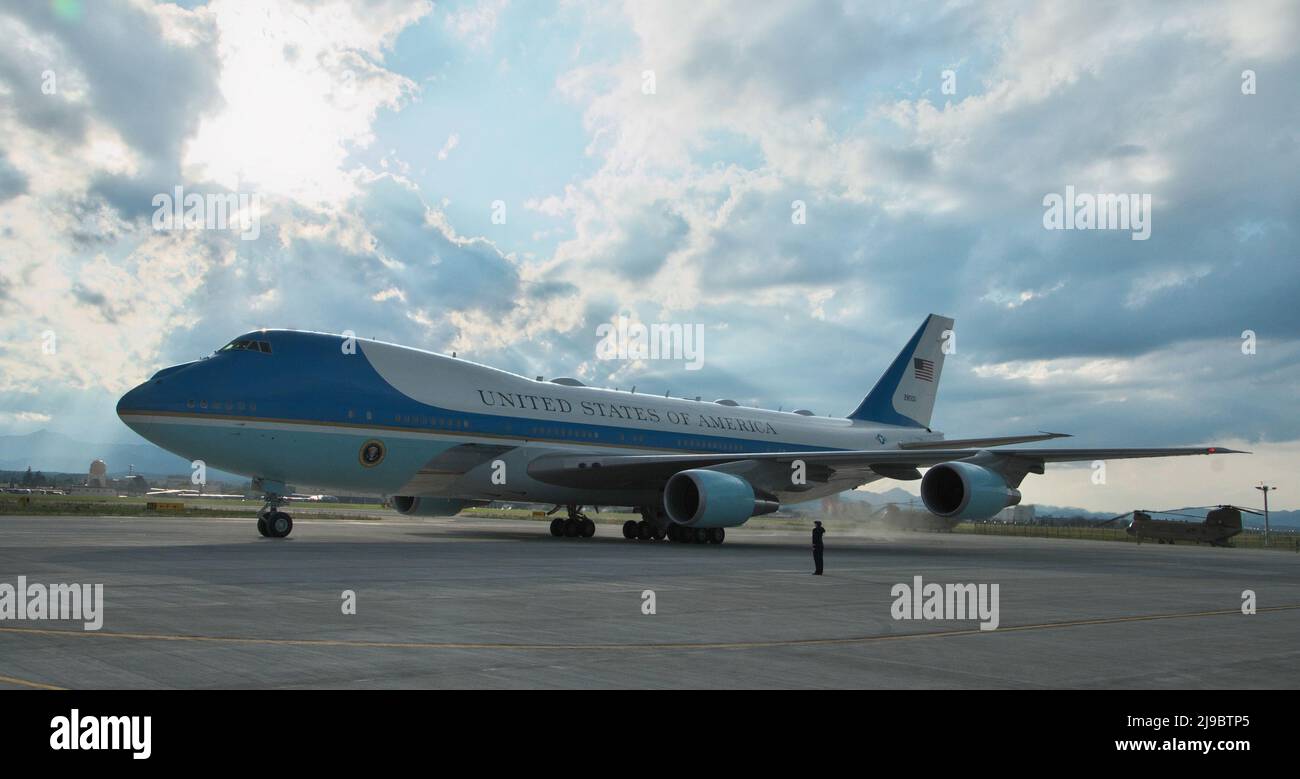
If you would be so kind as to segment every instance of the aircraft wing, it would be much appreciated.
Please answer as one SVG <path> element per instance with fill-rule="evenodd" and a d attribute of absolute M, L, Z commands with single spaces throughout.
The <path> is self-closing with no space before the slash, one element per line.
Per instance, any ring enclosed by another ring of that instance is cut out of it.
<path fill-rule="evenodd" d="M 1072 448 L 1050 449 L 1000 448 L 995 450 L 975 449 L 910 449 L 737 453 L 717 454 L 609 455 L 574 453 L 554 453 L 541 455 L 529 463 L 528 474 L 537 480 L 561 486 L 593 488 L 656 488 L 678 471 L 695 468 L 715 468 L 730 464 L 787 468 L 796 460 L 802 460 L 809 470 L 809 479 L 824 481 L 835 470 L 871 470 L 885 478 L 908 479 L 920 478 L 915 469 L 955 460 L 971 460 L 1012 477 L 1017 485 L 1026 473 L 1042 473 L 1044 463 L 1238 453 L 1242 453 L 1222 446 L 1174 448 Z"/>
<path fill-rule="evenodd" d="M 1016 443 L 1027 443 L 1069 437 L 1071 434 L 1048 432 L 1041 432 L 1036 434 L 981 438 L 905 442 L 900 444 L 898 448 L 907 450 L 926 449 L 971 449 L 1006 445 Z"/>

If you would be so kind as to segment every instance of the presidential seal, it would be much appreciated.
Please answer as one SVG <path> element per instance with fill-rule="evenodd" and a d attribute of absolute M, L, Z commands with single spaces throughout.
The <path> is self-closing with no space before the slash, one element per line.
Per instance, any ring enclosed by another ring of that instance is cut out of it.
<path fill-rule="evenodd" d="M 368 440 L 361 448 L 359 454 L 359 460 L 362 465 L 366 467 L 372 467 L 377 465 L 382 462 L 386 454 L 386 450 L 382 442 L 378 440 Z"/>

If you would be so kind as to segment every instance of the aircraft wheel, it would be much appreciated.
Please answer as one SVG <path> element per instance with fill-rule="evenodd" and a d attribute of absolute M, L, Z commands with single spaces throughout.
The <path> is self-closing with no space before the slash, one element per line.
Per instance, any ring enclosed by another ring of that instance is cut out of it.
<path fill-rule="evenodd" d="M 562 537 L 564 529 L 563 527 L 564 519 L 557 517 L 550 522 L 550 532 L 553 537 Z"/>
<path fill-rule="evenodd" d="M 623 537 L 628 540 L 634 540 L 637 536 L 637 522 L 633 520 L 627 520 L 622 526 Z"/>
<path fill-rule="evenodd" d="M 660 527 L 655 530 L 653 536 L 656 541 L 661 541 L 665 539 L 667 535 L 667 528 Z"/>
<path fill-rule="evenodd" d="M 712 544 L 722 544 L 725 538 L 725 530 L 722 528 L 713 528 L 708 531 L 708 542 Z"/>
<path fill-rule="evenodd" d="M 694 537 L 693 539 L 694 543 L 706 543 L 708 540 L 708 530 L 703 528 L 696 528 L 694 531 Z"/>
<path fill-rule="evenodd" d="M 269 535 L 266 519 L 263 516 L 259 515 L 257 521 L 257 527 L 259 534 L 263 537 L 268 537 Z"/>
<path fill-rule="evenodd" d="M 640 540 L 649 540 L 652 536 L 652 532 L 649 525 L 650 524 L 643 520 L 637 523 L 637 538 Z"/>
<path fill-rule="evenodd" d="M 578 524 L 575 520 L 567 519 L 563 521 L 563 535 L 568 538 L 578 537 L 579 532 Z"/>
<path fill-rule="evenodd" d="M 590 538 L 594 536 L 596 529 L 594 521 L 588 518 L 585 518 L 579 521 L 580 527 L 580 535 L 584 538 Z"/>
<path fill-rule="evenodd" d="M 286 512 L 272 512 L 267 521 L 268 536 L 275 538 L 283 538 L 288 536 L 292 532 L 293 524 L 291 517 Z"/>

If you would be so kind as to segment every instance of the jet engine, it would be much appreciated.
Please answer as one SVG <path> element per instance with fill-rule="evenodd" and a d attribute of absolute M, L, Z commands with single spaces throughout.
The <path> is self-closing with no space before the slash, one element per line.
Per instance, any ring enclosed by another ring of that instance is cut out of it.
<path fill-rule="evenodd" d="M 978 520 L 990 518 L 1006 507 L 1019 504 L 1022 496 L 1017 489 L 1011 488 L 999 474 L 987 468 L 967 462 L 955 461 L 936 465 L 930 468 L 921 480 L 920 493 L 926 508 L 935 515 L 963 520 L 968 519 Z"/>
<path fill-rule="evenodd" d="M 477 503 L 473 501 L 446 498 L 426 497 L 395 496 L 391 500 L 392 507 L 400 514 L 414 516 L 453 516 L 468 506 Z"/>
<path fill-rule="evenodd" d="M 676 473 L 668 480 L 664 493 L 664 507 L 669 519 L 680 525 L 699 528 L 723 528 L 741 525 L 753 516 L 770 513 L 780 508 L 779 502 L 758 496 L 749 482 L 732 474 L 706 469 L 692 469 Z"/>

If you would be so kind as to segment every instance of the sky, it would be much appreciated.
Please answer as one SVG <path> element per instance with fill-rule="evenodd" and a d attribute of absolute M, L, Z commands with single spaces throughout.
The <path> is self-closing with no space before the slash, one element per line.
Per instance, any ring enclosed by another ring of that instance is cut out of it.
<path fill-rule="evenodd" d="M 1300 509 L 1300 312 L 1300 5 L 1293 2 L 825 2 L 349 1 L 148 3 L 143 0 L 0 0 L 0 428 L 0 435 L 49 429 L 104 443 L 136 440 L 112 412 L 118 396 L 162 366 L 199 358 L 251 328 L 282 327 L 344 332 L 450 353 L 531 376 L 574 376 L 593 384 L 837 415 L 851 412 L 927 313 L 956 318 L 956 351 L 947 358 L 933 425 L 953 437 L 1059 430 L 1076 446 L 1222 445 L 1251 450 L 1251 456 L 1109 463 L 1102 484 L 1085 464 L 1025 480 L 1025 501 L 1103 510 L 1258 502 L 1255 483 L 1277 483 L 1271 506 Z M 598 327 L 619 319 L 703 327 L 703 367 L 691 371 L 684 360 L 600 360 Z M 1147 197 L 1148 230 L 1048 229 L 1047 197 L 1072 192 Z M 182 192 L 244 195 L 258 230 L 158 226 L 156 196 Z"/>

